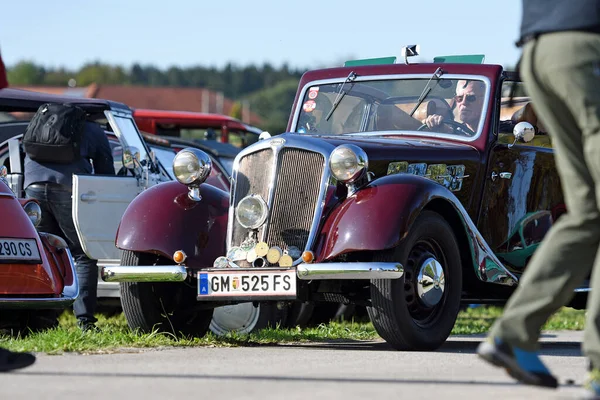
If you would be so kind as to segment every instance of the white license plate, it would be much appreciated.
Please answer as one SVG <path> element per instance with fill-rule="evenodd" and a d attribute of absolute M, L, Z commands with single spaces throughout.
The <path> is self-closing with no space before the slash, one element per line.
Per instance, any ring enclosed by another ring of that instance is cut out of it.
<path fill-rule="evenodd" d="M 296 270 L 248 270 L 226 269 L 225 270 L 202 272 L 198 273 L 198 299 L 209 298 L 270 298 L 296 298 Z"/>
<path fill-rule="evenodd" d="M 40 261 L 40 254 L 38 249 L 36 239 L 24 239 L 4 238 L 0 238 L 0 261 Z"/>

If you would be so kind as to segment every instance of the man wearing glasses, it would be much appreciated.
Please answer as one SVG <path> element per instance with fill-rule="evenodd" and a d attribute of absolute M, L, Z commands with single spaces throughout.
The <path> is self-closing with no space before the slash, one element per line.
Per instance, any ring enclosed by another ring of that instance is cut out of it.
<path fill-rule="evenodd" d="M 458 80 L 456 90 L 456 95 L 453 100 L 454 105 L 453 108 L 455 118 L 461 123 L 465 125 L 473 132 L 477 132 L 483 107 L 485 88 L 485 84 L 479 81 Z M 443 123 L 446 117 L 438 114 L 432 114 L 421 122 L 433 131 L 440 132 L 453 133 L 453 128 L 449 125 Z"/>

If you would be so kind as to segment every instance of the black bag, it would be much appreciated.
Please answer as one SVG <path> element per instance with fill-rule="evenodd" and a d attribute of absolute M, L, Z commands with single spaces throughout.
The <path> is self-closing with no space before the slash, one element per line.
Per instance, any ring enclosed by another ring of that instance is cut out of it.
<path fill-rule="evenodd" d="M 40 106 L 28 126 L 23 138 L 23 146 L 25 151 L 31 159 L 38 162 L 71 163 L 81 158 L 80 146 L 86 120 L 86 112 L 79 107 L 68 104 L 47 103 Z"/>

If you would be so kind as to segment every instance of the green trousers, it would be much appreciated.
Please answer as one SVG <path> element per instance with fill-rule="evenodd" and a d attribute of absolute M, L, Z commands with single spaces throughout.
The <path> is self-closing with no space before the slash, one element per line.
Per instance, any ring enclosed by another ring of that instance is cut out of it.
<path fill-rule="evenodd" d="M 573 297 L 575 289 L 582 284 L 590 272 L 592 290 L 588 296 L 587 313 L 583 350 L 594 366 L 600 369 L 600 261 L 598 249 L 600 244 L 600 34 L 577 32 L 561 32 L 543 35 L 525 44 L 521 66 L 521 75 L 537 114 L 548 130 L 553 143 L 556 164 L 563 189 L 567 211 L 554 225 L 530 261 L 516 291 L 508 301 L 503 316 L 496 321 L 490 334 L 501 338 L 510 344 L 529 350 L 537 350 L 540 330 L 550 316 Z"/>

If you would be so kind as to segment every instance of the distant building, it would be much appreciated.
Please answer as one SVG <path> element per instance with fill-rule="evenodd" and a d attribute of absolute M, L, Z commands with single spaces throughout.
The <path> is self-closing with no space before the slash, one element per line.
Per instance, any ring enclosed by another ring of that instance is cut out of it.
<path fill-rule="evenodd" d="M 138 108 L 176 111 L 188 111 L 229 115 L 235 101 L 224 97 L 222 93 L 200 88 L 162 87 L 158 87 L 123 85 L 102 85 L 92 84 L 84 87 L 23 86 L 11 86 L 15 88 L 46 93 L 91 98 L 99 98 L 111 100 L 123 103 L 132 108 Z M 262 120 L 259 116 L 245 109 L 243 113 L 243 122 L 256 126 L 261 126 Z"/>

